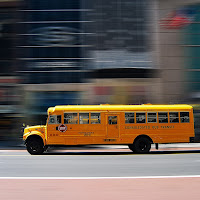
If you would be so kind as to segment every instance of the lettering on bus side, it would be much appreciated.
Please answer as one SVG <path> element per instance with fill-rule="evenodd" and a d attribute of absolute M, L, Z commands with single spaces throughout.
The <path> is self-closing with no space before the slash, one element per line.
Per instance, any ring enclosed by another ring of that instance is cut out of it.
<path fill-rule="evenodd" d="M 150 129 L 150 126 L 125 126 L 125 129 Z"/>
<path fill-rule="evenodd" d="M 78 132 L 78 134 L 84 134 L 84 136 L 90 136 L 95 133 L 93 132 Z"/>
<path fill-rule="evenodd" d="M 116 141 L 116 139 L 104 139 L 105 142 L 112 142 Z"/>
<path fill-rule="evenodd" d="M 125 126 L 125 129 L 155 129 L 153 130 L 158 129 L 174 129 L 174 126 L 172 125 L 170 126 L 151 126 L 153 127 L 149 126 Z"/>
<path fill-rule="evenodd" d="M 173 129 L 175 127 L 173 126 L 161 126 L 162 129 Z"/>

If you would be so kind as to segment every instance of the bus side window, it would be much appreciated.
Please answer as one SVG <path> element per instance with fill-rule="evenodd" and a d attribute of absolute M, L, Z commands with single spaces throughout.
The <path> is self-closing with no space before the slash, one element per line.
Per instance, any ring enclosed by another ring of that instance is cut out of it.
<path fill-rule="evenodd" d="M 89 124 L 89 113 L 79 113 L 79 124 Z"/>
<path fill-rule="evenodd" d="M 78 124 L 78 120 L 77 113 L 64 113 L 64 124 Z"/>
<path fill-rule="evenodd" d="M 61 124 L 61 115 L 57 115 L 57 123 L 55 124 Z"/>
<path fill-rule="evenodd" d="M 180 112 L 180 119 L 181 123 L 189 123 L 189 112 Z"/>
<path fill-rule="evenodd" d="M 179 123 L 179 119 L 178 112 L 169 112 L 170 119 L 170 123 Z"/>
<path fill-rule="evenodd" d="M 101 117 L 100 113 L 91 113 L 90 121 L 92 121 L 89 123 L 94 124 L 100 124 L 101 122 Z"/>
<path fill-rule="evenodd" d="M 51 115 L 49 118 L 49 123 L 47 124 L 61 124 L 61 115 Z"/>
<path fill-rule="evenodd" d="M 156 123 L 157 121 L 157 113 L 147 113 L 148 124 L 149 123 Z"/>
<path fill-rule="evenodd" d="M 158 112 L 158 115 L 159 123 L 168 123 L 168 113 L 166 112 Z"/>
<path fill-rule="evenodd" d="M 125 114 L 125 121 L 126 125 L 128 123 L 135 123 L 134 120 L 134 113 L 128 113 L 130 112 L 126 113 Z"/>
<path fill-rule="evenodd" d="M 55 115 L 51 115 L 49 118 L 49 120 L 48 124 L 55 124 L 55 118 L 56 116 Z"/>
<path fill-rule="evenodd" d="M 146 113 L 136 113 L 136 123 L 146 123 Z"/>

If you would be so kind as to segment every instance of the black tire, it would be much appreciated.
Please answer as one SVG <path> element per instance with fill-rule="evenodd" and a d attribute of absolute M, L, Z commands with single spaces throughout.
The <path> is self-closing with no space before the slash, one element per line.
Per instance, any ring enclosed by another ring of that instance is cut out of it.
<path fill-rule="evenodd" d="M 145 137 L 141 137 L 137 139 L 136 139 L 132 145 L 131 144 L 131 148 L 129 147 L 133 152 L 138 153 L 148 153 L 150 151 L 151 147 L 151 143 L 149 139 Z"/>
<path fill-rule="evenodd" d="M 47 151 L 48 150 L 48 146 L 44 146 L 44 151 Z"/>
<path fill-rule="evenodd" d="M 33 138 L 29 138 L 26 143 L 26 147 L 28 152 L 32 155 L 39 155 L 43 153 L 44 151 L 44 147 L 42 139 L 35 137 L 31 137 Z"/>
<path fill-rule="evenodd" d="M 134 145 L 133 144 L 129 144 L 128 146 L 130 150 L 134 152 Z"/>

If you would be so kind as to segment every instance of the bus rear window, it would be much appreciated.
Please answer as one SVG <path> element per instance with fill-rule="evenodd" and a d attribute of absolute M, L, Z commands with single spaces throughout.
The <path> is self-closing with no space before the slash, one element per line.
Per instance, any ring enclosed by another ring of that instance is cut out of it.
<path fill-rule="evenodd" d="M 181 123 L 188 123 L 189 121 L 189 112 L 180 112 L 180 119 Z"/>

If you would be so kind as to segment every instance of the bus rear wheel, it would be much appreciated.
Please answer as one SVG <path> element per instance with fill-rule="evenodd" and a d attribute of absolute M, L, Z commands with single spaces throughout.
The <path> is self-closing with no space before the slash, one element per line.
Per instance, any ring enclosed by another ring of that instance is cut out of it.
<path fill-rule="evenodd" d="M 44 151 L 44 147 L 42 139 L 41 139 L 37 137 L 31 137 L 33 138 L 29 138 L 26 143 L 26 147 L 28 152 L 32 155 L 39 155 L 43 153 Z"/>
<path fill-rule="evenodd" d="M 151 143 L 149 139 L 145 137 L 141 137 L 137 139 L 136 139 L 133 144 L 129 145 L 129 147 L 133 152 L 138 153 L 148 153 L 150 151 L 151 147 Z"/>

